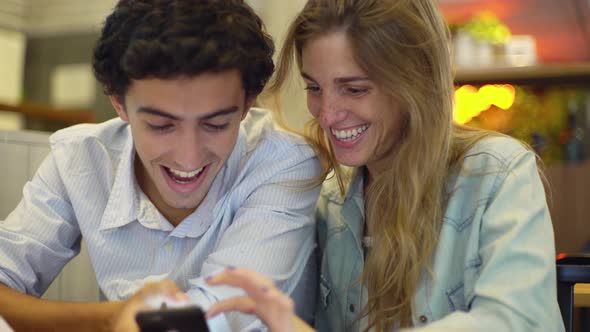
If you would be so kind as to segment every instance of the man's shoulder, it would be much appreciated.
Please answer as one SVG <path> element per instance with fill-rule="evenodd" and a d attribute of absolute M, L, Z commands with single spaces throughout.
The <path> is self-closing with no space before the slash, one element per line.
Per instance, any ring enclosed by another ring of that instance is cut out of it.
<path fill-rule="evenodd" d="M 310 146 L 306 143 L 304 138 L 295 133 L 289 131 L 280 127 L 275 120 L 271 111 L 259 108 L 252 108 L 242 123 L 243 132 L 246 138 L 246 152 L 252 152 L 257 151 L 265 154 L 270 158 L 286 153 L 301 153 L 308 157 L 315 154 Z"/>
<path fill-rule="evenodd" d="M 79 124 L 58 131 L 51 135 L 49 140 L 53 149 L 79 145 L 94 144 L 98 144 L 107 147 L 108 150 L 122 150 L 125 143 L 129 137 L 128 124 L 118 118 L 116 118 L 97 124 Z"/>
<path fill-rule="evenodd" d="M 314 151 L 305 141 L 302 137 L 282 129 L 275 121 L 270 111 L 261 109 L 251 109 L 247 117 L 243 120 L 239 138 L 232 154 L 226 163 L 226 167 L 231 171 L 227 174 L 233 174 L 233 181 L 228 181 L 239 185 L 246 184 L 252 188 L 257 186 L 275 181 L 282 183 L 305 181 L 318 177 L 321 172 L 321 167 Z"/>

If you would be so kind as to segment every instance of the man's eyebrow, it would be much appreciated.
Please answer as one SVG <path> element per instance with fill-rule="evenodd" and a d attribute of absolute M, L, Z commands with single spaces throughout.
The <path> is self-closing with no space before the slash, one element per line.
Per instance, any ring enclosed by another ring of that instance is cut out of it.
<path fill-rule="evenodd" d="M 232 106 L 230 107 L 218 110 L 200 117 L 201 120 L 208 120 L 216 117 L 235 113 L 239 111 L 239 110 L 238 106 Z"/>
<path fill-rule="evenodd" d="M 139 113 L 144 113 L 162 117 L 167 118 L 173 120 L 178 120 L 180 119 L 176 116 L 156 108 L 151 107 L 147 106 L 142 106 L 144 107 L 140 107 L 137 111 Z"/>
<path fill-rule="evenodd" d="M 337 83 L 347 83 L 359 81 L 370 81 L 370 78 L 365 76 L 351 76 L 347 77 L 340 77 L 333 80 Z M 304 72 L 301 72 L 301 76 L 305 79 L 316 82 L 315 81 L 315 79 L 314 79 L 308 74 Z"/>
<path fill-rule="evenodd" d="M 144 113 L 148 114 L 162 117 L 173 120 L 180 120 L 180 118 L 176 116 L 159 109 L 153 107 L 146 106 L 138 108 L 137 113 Z M 206 114 L 200 117 L 201 120 L 208 120 L 220 116 L 231 114 L 239 111 L 239 108 L 236 106 L 232 106 L 227 108 L 226 108 L 212 112 L 213 113 Z"/>

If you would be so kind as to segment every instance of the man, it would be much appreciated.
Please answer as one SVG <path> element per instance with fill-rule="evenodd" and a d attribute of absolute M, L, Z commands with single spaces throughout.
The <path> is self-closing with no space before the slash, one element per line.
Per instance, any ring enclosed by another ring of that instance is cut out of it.
<path fill-rule="evenodd" d="M 312 150 L 299 138 L 276 129 L 269 115 L 250 107 L 273 72 L 273 41 L 263 32 L 261 21 L 242 0 L 121 0 L 107 19 L 94 54 L 93 64 L 97 79 L 102 83 L 119 117 L 101 124 L 76 126 L 58 132 L 51 137 L 51 152 L 32 181 L 26 184 L 20 204 L 0 225 L 0 314 L 17 330 L 52 328 L 61 331 L 110 330 L 117 315 L 131 296 L 148 283 L 169 279 L 188 295 L 189 301 L 206 308 L 216 301 L 241 294 L 238 290 L 208 287 L 204 279 L 230 266 L 243 266 L 270 276 L 285 292 L 302 299 L 314 239 L 313 210 L 320 189 L 304 187 L 301 181 L 319 176 L 320 166 Z M 99 303 L 55 303 L 38 299 L 66 263 L 79 252 L 81 237 L 85 242 L 102 294 L 107 301 Z M 215 325 L 234 330 L 249 330 L 260 326 L 259 322 L 249 316 L 231 315 L 218 320 Z M 298 305 L 311 308 L 313 293 Z"/>

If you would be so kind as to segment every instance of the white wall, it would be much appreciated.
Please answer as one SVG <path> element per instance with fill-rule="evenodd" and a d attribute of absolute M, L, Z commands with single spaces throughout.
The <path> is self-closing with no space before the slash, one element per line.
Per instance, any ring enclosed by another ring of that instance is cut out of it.
<path fill-rule="evenodd" d="M 0 28 L 0 103 L 11 105 L 16 105 L 21 101 L 22 93 L 26 39 L 24 34 L 20 32 Z M 21 115 L 17 113 L 1 112 L 0 108 L 0 129 L 18 129 L 22 127 L 23 120 Z M 7 5 L 3 2 L 1 2 L 3 7 Z"/>
<path fill-rule="evenodd" d="M 22 82 L 23 78 L 24 62 L 26 39 L 24 34 L 19 32 L 2 29 L 0 29 L 0 102 L 5 103 L 13 104 L 20 101 L 22 94 Z"/>
<path fill-rule="evenodd" d="M 96 1 L 84 0 L 26 0 L 28 4 L 28 11 L 26 17 L 26 31 L 28 35 L 35 36 L 40 36 L 62 34 L 67 34 L 79 32 L 98 31 L 107 14 L 111 12 L 112 8 L 116 5 L 117 0 L 100 0 Z"/>
<path fill-rule="evenodd" d="M 12 30 L 16 30 L 18 31 L 22 30 L 25 24 L 25 17 L 27 5 L 27 0 L 0 0 L 0 27 Z"/>
<path fill-rule="evenodd" d="M 25 39 L 23 34 L 17 31 L 23 31 L 25 24 L 25 18 L 27 5 L 25 0 L 0 0 L 0 79 L 0 103 L 13 104 L 14 101 L 19 101 L 22 93 L 22 63 L 24 63 L 24 51 Z M 4 112 L 0 111 L 0 129 L 10 129 L 12 130 L 21 128 L 23 124 L 23 119 L 21 115 L 16 113 Z"/>
<path fill-rule="evenodd" d="M 276 48 L 275 61 L 283 44 L 283 41 L 289 25 L 296 15 L 303 7 L 307 0 L 250 0 L 251 4 L 262 18 L 268 31 L 272 36 L 275 42 Z M 300 78 L 298 69 L 295 65 L 291 77 L 293 78 L 282 97 L 282 102 L 280 106 L 283 110 L 285 118 L 290 125 L 296 129 L 302 130 L 305 123 L 309 120 L 310 116 L 307 110 L 303 84 Z"/>
<path fill-rule="evenodd" d="M 96 1 L 86 0 L 0 0 L 0 27 L 13 30 L 24 32 L 31 36 L 65 34 L 97 30 L 106 16 L 116 4 L 118 0 L 100 0 Z"/>

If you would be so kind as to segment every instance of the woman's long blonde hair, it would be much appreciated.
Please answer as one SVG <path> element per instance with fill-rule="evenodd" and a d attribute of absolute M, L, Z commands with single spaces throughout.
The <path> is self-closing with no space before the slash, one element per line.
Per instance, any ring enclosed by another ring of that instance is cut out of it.
<path fill-rule="evenodd" d="M 279 92 L 287 80 L 294 61 L 301 68 L 302 48 L 307 41 L 333 31 L 345 31 L 357 61 L 371 79 L 400 102 L 407 121 L 401 140 L 398 144 L 390 168 L 381 174 L 370 174 L 373 178 L 365 193 L 366 226 L 368 234 L 374 238 L 374 245 L 367 255 L 362 281 L 369 294 L 368 303 L 360 315 L 369 317 L 368 327 L 380 331 L 389 331 L 395 326 L 407 327 L 412 325 L 412 300 L 423 272 L 431 270 L 433 253 L 437 243 L 445 206 L 445 185 L 450 168 L 459 163 L 466 150 L 483 137 L 491 133 L 452 125 L 452 96 L 454 89 L 448 28 L 433 0 L 310 0 L 291 25 L 281 52 L 276 73 L 270 88 L 270 92 Z M 315 119 L 306 128 L 305 136 L 313 145 L 326 166 L 325 175 L 334 170 L 344 191 L 345 180 L 336 161 L 329 141 Z"/>

